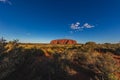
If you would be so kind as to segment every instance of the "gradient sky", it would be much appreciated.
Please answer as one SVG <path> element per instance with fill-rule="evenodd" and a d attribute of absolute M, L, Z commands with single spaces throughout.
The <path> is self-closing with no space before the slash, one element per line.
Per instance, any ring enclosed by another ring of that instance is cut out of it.
<path fill-rule="evenodd" d="M 8 40 L 19 39 L 21 43 L 22 42 L 38 42 L 42 43 L 49 42 L 54 39 L 56 39 L 67 38 L 76 40 L 80 43 L 84 43 L 90 41 L 94 41 L 98 43 L 111 42 L 119 42 L 120 40 L 120 0 L 0 0 L 0 37 L 3 37 Z"/>

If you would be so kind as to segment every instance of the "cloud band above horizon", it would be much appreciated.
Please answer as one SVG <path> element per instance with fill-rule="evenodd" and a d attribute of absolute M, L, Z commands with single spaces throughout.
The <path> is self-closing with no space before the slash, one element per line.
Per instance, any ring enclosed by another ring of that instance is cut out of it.
<path fill-rule="evenodd" d="M 77 32 L 75 31 L 80 31 L 86 28 L 90 29 L 94 27 L 96 27 L 87 23 L 85 23 L 81 26 L 80 27 L 80 22 L 75 22 L 77 23 L 72 23 L 70 27 L 71 30 L 73 30 L 69 32 L 73 33 L 74 31 Z"/>

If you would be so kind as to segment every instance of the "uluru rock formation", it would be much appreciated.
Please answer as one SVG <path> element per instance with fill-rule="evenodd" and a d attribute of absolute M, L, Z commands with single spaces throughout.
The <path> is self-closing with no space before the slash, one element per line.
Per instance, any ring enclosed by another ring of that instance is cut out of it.
<path fill-rule="evenodd" d="M 77 44 L 77 41 L 69 39 L 55 39 L 57 40 L 53 40 L 49 43 L 52 44 Z"/>

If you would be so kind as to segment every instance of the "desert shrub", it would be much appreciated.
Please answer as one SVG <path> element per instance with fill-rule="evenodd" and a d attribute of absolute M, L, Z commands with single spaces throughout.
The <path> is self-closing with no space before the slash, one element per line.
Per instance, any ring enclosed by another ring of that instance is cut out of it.
<path fill-rule="evenodd" d="M 49 54 L 54 54 L 56 52 L 50 48 L 48 48 L 47 51 Z"/>
<path fill-rule="evenodd" d="M 21 56 L 21 52 L 22 52 L 20 47 L 18 47 L 18 43 L 16 42 L 19 42 L 15 40 L 15 41 L 10 42 L 10 44 L 8 42 L 7 45 L 12 45 L 11 46 L 12 48 L 8 51 L 7 51 L 5 56 L 4 57 L 0 66 L 0 75 L 1 73 L 0 79 L 3 79 L 14 71 L 15 71 L 16 66 L 21 63 L 21 62 L 23 59 L 22 54 Z M 9 46 L 8 48 L 10 48 Z"/>
<path fill-rule="evenodd" d="M 113 54 L 118 55 L 120 54 L 120 50 L 119 52 L 120 47 L 119 43 L 113 44 L 109 43 L 106 43 L 102 44 L 98 44 L 98 46 L 95 50 L 102 53 L 108 53 L 109 52 Z"/>
<path fill-rule="evenodd" d="M 26 56 L 33 56 L 31 55 L 40 56 L 44 56 L 44 51 L 41 49 L 39 49 L 35 47 L 28 49 L 24 49 L 24 53 L 28 55 Z"/>
<path fill-rule="evenodd" d="M 100 54 L 95 52 L 93 53 L 79 53 L 74 55 L 74 61 L 85 69 L 90 70 L 92 72 L 94 72 L 96 79 L 98 78 L 100 80 L 113 80 L 112 77 L 113 75 L 115 78 L 115 75 L 113 73 L 117 71 L 118 71 L 119 67 L 116 65 L 116 62 L 110 54 L 111 53 L 104 54 Z M 111 75 L 112 73 L 112 76 L 109 76 Z"/>
<path fill-rule="evenodd" d="M 1 38 L 0 41 L 0 58 L 2 58 L 2 54 L 3 56 L 6 50 L 7 50 L 6 46 L 7 44 L 5 39 L 3 38 Z"/>
<path fill-rule="evenodd" d="M 113 80 L 111 76 L 110 78 L 111 73 L 113 76 L 116 76 L 112 73 L 116 73 L 114 72 L 119 71 L 119 68 L 116 64 L 116 62 L 110 54 L 109 56 L 110 53 L 106 54 L 103 55 L 98 57 L 95 64 L 99 71 L 102 75 L 103 78 L 107 80 Z"/>
<path fill-rule="evenodd" d="M 97 46 L 96 45 L 96 43 L 91 41 L 90 42 L 86 42 L 85 45 Z"/>
<path fill-rule="evenodd" d="M 81 45 L 77 47 L 78 46 L 74 46 L 78 49 L 79 49 L 80 52 L 94 52 L 95 50 L 98 46 L 95 42 L 86 42 L 85 44 L 81 44 Z"/>
<path fill-rule="evenodd" d="M 109 73 L 111 74 L 108 74 L 108 79 L 111 80 L 119 80 L 118 77 L 116 77 L 113 73 Z"/>
<path fill-rule="evenodd" d="M 85 45 L 86 46 L 90 48 L 94 48 L 93 49 L 97 47 L 97 44 L 94 42 L 86 42 Z"/>
<path fill-rule="evenodd" d="M 120 48 L 116 48 L 115 53 L 116 55 L 120 55 Z"/>

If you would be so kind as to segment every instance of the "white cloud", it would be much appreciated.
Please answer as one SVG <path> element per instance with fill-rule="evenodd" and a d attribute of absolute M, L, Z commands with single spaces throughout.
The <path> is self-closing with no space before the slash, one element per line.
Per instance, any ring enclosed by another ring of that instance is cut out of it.
<path fill-rule="evenodd" d="M 12 5 L 12 3 L 8 0 L 0 0 L 0 2 L 7 3 L 10 5 Z"/>
<path fill-rule="evenodd" d="M 87 23 L 86 23 L 82 26 L 85 28 L 92 28 L 95 27 L 91 25 Z"/>
<path fill-rule="evenodd" d="M 80 27 L 80 22 L 75 22 L 77 23 L 72 23 L 70 27 L 72 31 L 70 31 L 70 33 L 82 31 L 86 28 L 90 29 L 91 28 L 96 27 L 87 23 L 85 23 L 81 26 Z"/>
<path fill-rule="evenodd" d="M 72 23 L 71 25 L 71 29 L 76 30 L 80 28 L 79 25 L 81 24 L 78 22 L 74 23 L 76 24 Z"/>

